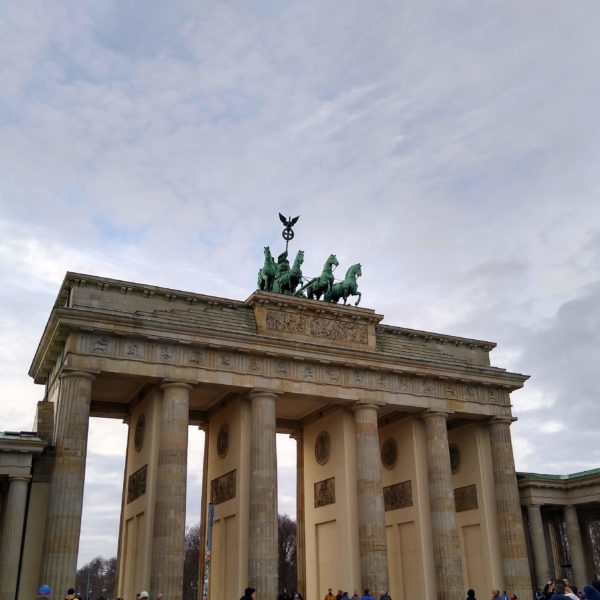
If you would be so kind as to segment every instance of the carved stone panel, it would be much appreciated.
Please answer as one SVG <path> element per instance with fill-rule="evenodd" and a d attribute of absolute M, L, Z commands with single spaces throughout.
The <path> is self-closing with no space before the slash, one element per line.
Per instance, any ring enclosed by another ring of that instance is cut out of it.
<path fill-rule="evenodd" d="M 456 508 L 456 512 L 460 512 L 477 509 L 478 507 L 478 500 L 477 496 L 476 485 L 475 484 L 467 486 L 454 489 L 455 502 Z"/>
<path fill-rule="evenodd" d="M 227 454 L 228 450 L 229 442 L 229 428 L 227 424 L 222 424 L 219 430 L 216 443 L 217 449 L 217 453 L 220 458 L 225 458 Z"/>
<path fill-rule="evenodd" d="M 129 504 L 146 493 L 147 471 L 147 465 L 145 465 L 138 470 L 130 475 L 128 479 L 127 494 L 127 503 Z"/>
<path fill-rule="evenodd" d="M 90 336 L 90 351 L 94 354 L 107 355 L 112 353 L 112 347 L 113 341 L 111 337 L 104 335 L 97 336 Z"/>
<path fill-rule="evenodd" d="M 395 466 L 397 458 L 398 453 L 396 440 L 392 438 L 388 438 L 383 444 L 381 450 L 381 457 L 382 463 L 386 469 L 391 469 Z"/>
<path fill-rule="evenodd" d="M 314 498 L 315 508 L 324 506 L 335 503 L 335 477 L 328 478 L 330 479 L 323 480 L 314 484 Z"/>
<path fill-rule="evenodd" d="M 188 364 L 198 366 L 206 364 L 206 355 L 204 350 L 198 349 L 188 349 Z"/>
<path fill-rule="evenodd" d="M 410 480 L 408 481 L 399 483 L 384 487 L 383 489 L 385 512 L 389 511 L 409 507 L 413 505 L 412 492 L 412 484 Z"/>
<path fill-rule="evenodd" d="M 143 414 L 138 417 L 135 428 L 134 435 L 134 444 L 136 451 L 140 452 L 143 446 L 145 430 L 145 417 Z"/>
<path fill-rule="evenodd" d="M 326 318 L 273 310 L 268 309 L 266 313 L 266 326 L 268 330 L 336 341 L 348 342 L 368 345 L 368 329 L 366 324 L 342 321 Z"/>
<path fill-rule="evenodd" d="M 323 465 L 327 463 L 329 459 L 330 453 L 330 448 L 331 442 L 329 434 L 324 431 L 318 434 L 315 444 L 315 458 L 318 464 Z"/>
<path fill-rule="evenodd" d="M 214 504 L 219 504 L 228 500 L 236 498 L 236 471 L 235 469 L 211 481 L 211 502 Z"/>

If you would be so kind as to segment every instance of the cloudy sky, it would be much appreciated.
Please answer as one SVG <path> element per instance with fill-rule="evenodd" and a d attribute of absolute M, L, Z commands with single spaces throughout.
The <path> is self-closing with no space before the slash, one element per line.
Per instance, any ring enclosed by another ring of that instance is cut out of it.
<path fill-rule="evenodd" d="M 382 0 L 376 2 L 332 1 L 107 2 L 97 3 L 7 0 L 0 4 L 0 300 L 0 429 L 31 429 L 35 404 L 44 391 L 29 380 L 27 371 L 64 274 L 70 270 L 245 300 L 254 289 L 263 246 L 281 247 L 279 212 L 301 216 L 293 246 L 306 250 L 305 273 L 317 273 L 330 252 L 336 252 L 342 268 L 361 261 L 363 304 L 384 314 L 386 323 L 496 341 L 493 364 L 532 375 L 525 388 L 512 396 L 518 422 L 512 427 L 518 470 L 566 474 L 600 466 L 598 372 L 600 353 L 600 123 L 597 112 L 600 95 L 600 4 L 595 0 L 564 3 L 534 0 L 505 2 Z M 80 564 L 98 554 L 115 555 L 125 430 L 119 421 L 92 420 Z M 202 433 L 191 429 L 188 523 L 198 522 Z M 280 507 L 293 512 L 293 447 L 280 440 Z"/>

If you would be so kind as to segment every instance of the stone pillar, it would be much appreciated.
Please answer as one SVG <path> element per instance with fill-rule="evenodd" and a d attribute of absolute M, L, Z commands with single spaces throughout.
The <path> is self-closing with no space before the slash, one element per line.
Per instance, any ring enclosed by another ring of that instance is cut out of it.
<path fill-rule="evenodd" d="M 454 499 L 454 495 L 447 430 L 447 412 L 428 411 L 422 415 L 425 422 L 426 450 L 433 552 L 436 573 L 437 595 L 438 600 L 462 600 L 465 593 L 463 578 L 458 526 Z"/>
<path fill-rule="evenodd" d="M 14 600 L 16 588 L 26 508 L 29 481 L 29 477 L 9 477 L 9 485 L 4 512 L 4 524 L 0 546 L 0 600 Z"/>
<path fill-rule="evenodd" d="M 357 496 L 361 587 L 369 589 L 374 596 L 378 597 L 382 591 L 389 589 L 389 581 L 387 557 L 387 545 L 385 525 L 385 513 L 383 497 L 377 415 L 378 407 L 372 404 L 360 403 L 353 407 L 356 431 Z"/>
<path fill-rule="evenodd" d="M 50 491 L 40 577 L 40 581 L 50 586 L 54 595 L 64 595 L 69 587 L 74 586 L 75 582 L 81 522 L 92 384 L 95 376 L 89 373 L 76 371 L 68 371 L 61 374 L 61 385 L 56 415 L 55 447 L 56 451 L 50 486 Z"/>
<path fill-rule="evenodd" d="M 550 570 L 543 523 L 541 513 L 541 507 L 538 505 L 529 505 L 527 506 L 531 544 L 535 567 L 535 580 L 534 584 L 537 589 L 542 590 L 548 579 L 553 574 Z"/>
<path fill-rule="evenodd" d="M 289 436 L 296 440 L 297 444 L 297 498 L 296 502 L 297 514 L 296 526 L 297 554 L 297 591 L 301 594 L 303 598 L 306 596 L 306 564 L 305 523 L 304 470 L 303 437 L 303 430 L 297 430 Z"/>
<path fill-rule="evenodd" d="M 572 583 L 577 585 L 580 590 L 588 581 L 586 574 L 586 564 L 583 549 L 583 545 L 576 507 L 572 505 L 568 505 L 564 510 L 568 541 L 571 559 L 573 574 L 573 579 Z"/>
<path fill-rule="evenodd" d="M 199 428 L 205 432 L 204 440 L 203 463 L 201 500 L 200 525 L 199 535 L 200 543 L 199 553 L 198 599 L 203 589 L 206 552 L 206 541 L 208 514 L 208 467 L 209 445 L 209 423 L 206 423 Z"/>
<path fill-rule="evenodd" d="M 492 465 L 500 540 L 500 549 L 502 561 L 504 580 L 502 588 L 510 591 L 520 598 L 530 598 L 532 594 L 528 560 L 520 500 L 516 476 L 510 430 L 510 425 L 513 419 L 509 417 L 495 417 L 489 422 L 489 426 L 492 460 Z"/>
<path fill-rule="evenodd" d="M 249 524 L 248 573 L 249 585 L 257 589 L 257 598 L 272 599 L 277 597 L 278 583 L 278 549 L 277 492 L 276 431 L 276 394 L 266 391 L 253 390 L 249 395 L 251 406 L 250 412 L 251 428 L 250 457 Z"/>
<path fill-rule="evenodd" d="M 187 467 L 187 457 L 190 385 L 178 382 L 169 382 L 160 386 L 163 391 L 156 485 L 153 540 L 152 547 L 152 567 L 150 585 L 151 597 L 162 593 L 165 600 L 180 600 L 182 596 L 184 556 Z"/>

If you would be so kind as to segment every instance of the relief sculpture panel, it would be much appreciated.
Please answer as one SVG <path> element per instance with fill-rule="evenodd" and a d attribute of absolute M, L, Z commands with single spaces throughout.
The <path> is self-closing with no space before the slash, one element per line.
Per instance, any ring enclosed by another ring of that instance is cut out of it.
<path fill-rule="evenodd" d="M 307 315 L 303 315 L 271 310 L 267 310 L 266 317 L 266 325 L 269 330 L 339 341 L 363 344 L 368 344 L 368 330 L 367 325 L 360 323 L 354 323 Z"/>
<path fill-rule="evenodd" d="M 211 481 L 211 503 L 215 504 L 219 504 L 236 497 L 236 471 L 235 469 Z"/>
<path fill-rule="evenodd" d="M 127 505 L 146 493 L 147 469 L 147 465 L 145 465 L 138 470 L 130 475 L 128 479 L 127 494 Z"/>
<path fill-rule="evenodd" d="M 335 477 L 334 477 L 314 483 L 314 500 L 315 508 L 321 507 L 335 503 Z"/>
<path fill-rule="evenodd" d="M 476 484 L 454 489 L 456 512 L 460 512 L 477 509 L 478 507 L 478 499 L 477 497 Z"/>
<path fill-rule="evenodd" d="M 399 483 L 384 487 L 383 489 L 385 512 L 389 511 L 409 507 L 413 505 L 412 492 L 412 484 L 410 480 L 408 481 Z"/>

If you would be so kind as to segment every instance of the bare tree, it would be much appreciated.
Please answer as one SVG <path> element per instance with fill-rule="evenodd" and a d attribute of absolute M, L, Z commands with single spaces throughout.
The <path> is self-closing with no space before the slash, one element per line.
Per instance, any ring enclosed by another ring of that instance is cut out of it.
<path fill-rule="evenodd" d="M 191 526 L 186 532 L 185 539 L 184 572 L 182 600 L 197 600 L 198 596 L 199 576 L 200 525 Z"/>
<path fill-rule="evenodd" d="M 296 540 L 296 522 L 286 515 L 278 515 L 278 566 L 279 586 L 280 592 L 285 587 L 289 593 L 296 589 L 297 581 L 297 563 Z"/>
<path fill-rule="evenodd" d="M 85 565 L 77 571 L 75 582 L 73 584 L 76 591 L 84 599 L 89 596 L 89 600 L 97 600 L 101 598 L 107 600 L 115 597 L 115 579 L 117 559 L 115 557 L 108 559 L 98 556 Z M 65 596 L 67 590 L 63 590 Z M 86 590 L 89 582 L 89 589 Z"/>

